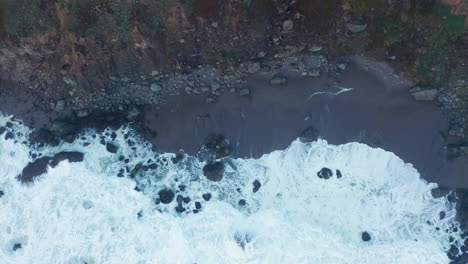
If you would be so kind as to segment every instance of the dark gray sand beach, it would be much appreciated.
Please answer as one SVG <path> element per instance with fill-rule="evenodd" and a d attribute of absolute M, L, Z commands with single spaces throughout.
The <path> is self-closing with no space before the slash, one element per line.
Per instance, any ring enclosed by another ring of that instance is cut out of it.
<path fill-rule="evenodd" d="M 326 75 L 316 78 L 290 75 L 285 85 L 270 85 L 271 75 L 251 75 L 248 81 L 250 96 L 240 97 L 236 94 L 225 93 L 216 103 L 207 104 L 204 97 L 183 95 L 172 98 L 161 107 L 148 107 L 144 113 L 144 124 L 158 133 L 152 140 L 160 151 L 169 152 L 176 152 L 181 149 L 190 154 L 195 154 L 208 133 L 220 133 L 230 140 L 234 147 L 234 155 L 238 157 L 258 157 L 273 150 L 284 149 L 306 128 L 312 126 L 320 131 L 320 136 L 333 144 L 341 144 L 349 142 L 360 142 L 393 152 L 408 163 L 412 163 L 426 180 L 438 183 L 441 187 L 458 188 L 468 188 L 468 157 L 449 158 L 444 147 L 450 139 L 447 135 L 448 123 L 438 107 L 430 103 L 415 101 L 409 92 L 410 83 L 394 74 L 386 64 L 372 62 L 359 57 L 354 57 L 349 67 L 340 75 Z"/>

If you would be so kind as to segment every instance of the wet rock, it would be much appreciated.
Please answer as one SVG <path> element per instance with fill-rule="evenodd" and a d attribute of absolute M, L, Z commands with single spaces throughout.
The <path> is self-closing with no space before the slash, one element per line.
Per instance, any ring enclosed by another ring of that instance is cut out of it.
<path fill-rule="evenodd" d="M 57 112 L 60 112 L 64 110 L 65 110 L 66 104 L 67 103 L 63 100 L 58 100 L 60 101 L 57 101 L 55 105 L 55 109 L 53 109 Z"/>
<path fill-rule="evenodd" d="M 46 145 L 54 146 L 58 146 L 60 142 L 58 138 L 48 130 L 44 128 L 41 128 L 31 133 L 30 138 L 30 140 L 32 144 L 36 144 L 40 147 L 42 147 Z"/>
<path fill-rule="evenodd" d="M 4 191 L 0 190 L 0 199 L 3 195 L 4 197 L 5 192 L 4 194 Z"/>
<path fill-rule="evenodd" d="M 258 192 L 261 186 L 261 185 L 260 181 L 256 180 L 253 182 L 253 193 L 254 193 Z"/>
<path fill-rule="evenodd" d="M 318 173 L 317 171 L 317 176 L 322 179 L 328 179 L 333 176 L 333 172 L 328 168 L 322 168 Z"/>
<path fill-rule="evenodd" d="M 337 169 L 336 172 L 337 178 L 341 178 L 342 176 L 342 175 L 341 171 Z"/>
<path fill-rule="evenodd" d="M 82 110 L 78 110 L 76 113 L 76 116 L 79 118 L 84 118 L 90 115 L 90 112 L 86 109 L 80 109 Z"/>
<path fill-rule="evenodd" d="M 239 92 L 239 95 L 242 96 L 249 96 L 250 94 L 250 90 L 248 88 L 244 88 L 243 90 L 242 88 Z"/>
<path fill-rule="evenodd" d="M 191 199 L 190 197 L 184 197 L 183 200 L 183 202 L 187 204 L 190 203 Z"/>
<path fill-rule="evenodd" d="M 448 252 L 447 251 L 447 256 L 452 260 L 456 258 L 456 257 L 459 253 L 459 249 L 454 245 L 451 245 L 451 246 Z"/>
<path fill-rule="evenodd" d="M 186 189 L 186 185 L 179 185 L 178 187 L 180 191 L 185 191 Z"/>
<path fill-rule="evenodd" d="M 143 215 L 143 211 L 140 210 L 137 214 L 137 219 L 141 219 Z"/>
<path fill-rule="evenodd" d="M 217 182 L 222 180 L 224 169 L 224 165 L 220 162 L 213 162 L 215 163 L 210 163 L 205 165 L 203 169 L 203 172 L 206 178 L 207 177 L 210 181 L 214 181 Z"/>
<path fill-rule="evenodd" d="M 55 135 L 64 138 L 67 136 L 72 134 L 76 132 L 77 128 L 77 126 L 69 122 L 64 121 L 60 120 L 55 120 L 52 125 L 51 129 L 49 130 Z"/>
<path fill-rule="evenodd" d="M 178 203 L 182 203 L 184 198 L 183 197 L 182 195 L 177 195 L 176 202 Z"/>
<path fill-rule="evenodd" d="M 81 162 L 83 161 L 84 155 L 83 153 L 79 152 L 60 152 L 54 156 L 50 162 L 50 166 L 53 168 L 57 166 L 60 162 L 64 160 L 68 160 L 70 163 Z"/>
<path fill-rule="evenodd" d="M 118 149 L 118 147 L 111 143 L 107 143 L 106 146 L 106 150 L 111 153 L 116 153 Z"/>
<path fill-rule="evenodd" d="M 137 120 L 138 118 L 141 114 L 141 112 L 139 108 L 133 105 L 131 106 L 130 106 L 127 112 L 126 117 L 127 120 L 132 121 Z"/>
<path fill-rule="evenodd" d="M 289 20 L 285 20 L 283 23 L 283 30 L 284 32 L 288 32 L 292 30 L 294 26 L 294 24 L 292 20 L 288 19 Z"/>
<path fill-rule="evenodd" d="M 28 183 L 33 182 L 35 178 L 47 172 L 47 167 L 51 159 L 50 157 L 42 157 L 32 162 L 28 163 L 26 167 L 23 169 L 21 174 L 17 176 L 17 180 L 18 180 L 22 183 Z"/>
<path fill-rule="evenodd" d="M 275 85 L 282 85 L 287 83 L 287 77 L 283 75 L 277 74 L 275 74 L 270 81 L 270 84 Z"/>
<path fill-rule="evenodd" d="M 22 248 L 22 244 L 20 243 L 15 243 L 13 246 L 13 251 L 15 251 Z"/>
<path fill-rule="evenodd" d="M 199 202 L 195 202 L 195 207 L 197 210 L 201 209 L 201 203 Z"/>
<path fill-rule="evenodd" d="M 261 66 L 259 62 L 253 62 L 248 64 L 247 69 L 249 73 L 257 73 L 259 70 L 260 72 Z"/>
<path fill-rule="evenodd" d="M 0 135 L 2 135 L 6 130 L 6 128 L 2 126 L 1 128 L 0 126 Z"/>
<path fill-rule="evenodd" d="M 439 214 L 439 219 L 441 220 L 445 218 L 446 214 L 444 211 L 441 211 Z"/>
<path fill-rule="evenodd" d="M 451 156 L 451 157 L 455 157 L 464 156 L 468 155 L 468 143 L 466 142 L 460 142 L 462 143 L 454 144 L 449 144 L 446 146 L 447 154 Z"/>
<path fill-rule="evenodd" d="M 160 190 L 159 193 L 158 192 L 160 202 L 164 204 L 168 204 L 172 202 L 175 196 L 173 191 L 169 189 L 162 189 L 164 190 Z"/>
<path fill-rule="evenodd" d="M 319 130 L 318 130 L 313 127 L 308 127 L 304 129 L 299 136 L 300 141 L 304 143 L 312 142 L 317 140 L 319 136 Z"/>
<path fill-rule="evenodd" d="M 413 96 L 416 101 L 433 101 L 436 97 L 438 93 L 438 90 L 434 88 L 428 87 L 416 87 L 412 89 L 411 88 L 410 92 Z"/>
<path fill-rule="evenodd" d="M 371 240 L 371 237 L 369 233 L 365 231 L 361 234 L 362 241 L 363 240 L 365 242 L 367 242 Z"/>
<path fill-rule="evenodd" d="M 160 92 L 162 89 L 161 85 L 160 85 L 157 83 L 152 83 L 150 87 L 151 91 L 156 92 Z"/>
<path fill-rule="evenodd" d="M 185 211 L 186 210 L 182 205 L 180 202 L 176 208 L 175 207 L 176 212 L 181 213 Z"/>
<path fill-rule="evenodd" d="M 243 206 L 247 205 L 246 204 L 246 201 L 243 199 L 242 199 L 238 201 L 238 205 Z"/>
<path fill-rule="evenodd" d="M 358 33 L 362 32 L 367 29 L 367 24 L 361 24 L 347 23 L 346 25 L 346 29 L 354 33 Z"/>
<path fill-rule="evenodd" d="M 216 159 L 217 159 L 229 156 L 231 152 L 231 147 L 228 140 L 222 135 L 216 134 L 211 134 L 205 139 L 204 143 L 204 147 L 211 153 L 214 154 Z"/>
<path fill-rule="evenodd" d="M 202 195 L 202 197 L 205 201 L 209 201 L 212 197 L 213 196 L 209 193 L 206 193 Z"/>
<path fill-rule="evenodd" d="M 15 138 L 14 137 L 14 136 L 12 132 L 8 131 L 5 135 L 5 139 L 7 140 Z"/>

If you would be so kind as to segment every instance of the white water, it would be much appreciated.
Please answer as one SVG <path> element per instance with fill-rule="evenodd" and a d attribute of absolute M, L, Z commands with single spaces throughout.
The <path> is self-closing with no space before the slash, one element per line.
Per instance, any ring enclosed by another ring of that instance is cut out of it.
<path fill-rule="evenodd" d="M 114 142 L 120 145 L 118 154 L 110 154 L 99 142 L 99 137 L 92 139 L 90 131 L 87 137 L 70 144 L 36 150 L 47 155 L 64 150 L 85 152 L 85 161 L 80 163 L 62 162 L 29 186 L 22 185 L 15 178 L 32 158 L 29 153 L 33 148 L 21 143 L 26 137 L 21 135 L 9 140 L 0 135 L 0 189 L 5 193 L 0 199 L 0 263 L 12 264 L 33 263 L 186 263 L 317 263 L 336 264 L 450 263 L 445 253 L 450 246 L 449 237 L 455 238 L 455 244 L 460 242 L 460 231 L 449 234 L 444 231 L 458 225 L 455 221 L 455 212 L 445 198 L 433 198 L 430 191 L 437 185 L 425 182 L 411 164 L 406 164 L 392 153 L 357 143 L 335 146 L 323 140 L 309 144 L 294 141 L 288 149 L 268 154 L 259 159 L 237 159 L 227 166 L 223 180 L 217 183 L 209 182 L 202 174 L 203 163 L 192 157 L 188 157 L 178 164 L 167 163 L 156 170 L 137 175 L 136 179 L 115 177 L 125 164 L 117 159 L 121 155 L 130 158 L 129 166 L 152 159 L 171 158 L 173 154 L 154 155 L 148 146 L 135 138 L 136 151 L 125 144 L 124 135 L 128 130 L 120 129 Z M 156 205 L 154 199 L 163 187 L 175 189 L 181 184 L 188 185 L 184 195 L 192 199 L 186 213 L 175 213 L 176 202 L 166 205 Z M 335 175 L 328 180 L 317 178 L 317 171 L 324 167 L 341 170 L 343 177 L 339 179 Z M 30 131 L 23 125 L 15 123 L 14 131 L 26 134 Z M 257 179 L 263 184 L 257 193 L 252 192 L 252 182 Z M 200 201 L 203 209 L 197 214 L 191 213 L 195 201 Z M 368 231 L 372 238 L 370 242 L 362 242 L 361 235 L 363 231 Z M 214 198 L 207 202 L 202 199 L 201 194 L 211 192 Z M 238 206 L 238 199 L 246 199 L 247 206 Z M 0 116 L 0 127 L 10 118 Z M 439 220 L 440 211 L 446 212 L 446 218 Z M 22 247 L 13 252 L 14 245 L 19 243 Z M 144 192 L 134 191 L 136 183 Z M 244 240 L 244 249 L 237 241 Z M 83 142 L 92 143 L 85 148 Z"/>

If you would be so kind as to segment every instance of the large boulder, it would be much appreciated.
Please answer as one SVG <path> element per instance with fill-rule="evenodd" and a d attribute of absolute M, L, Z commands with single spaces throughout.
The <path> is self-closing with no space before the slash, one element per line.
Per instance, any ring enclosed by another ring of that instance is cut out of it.
<path fill-rule="evenodd" d="M 203 171 L 204 175 L 211 181 L 213 181 L 217 182 L 222 180 L 224 170 L 224 166 L 223 163 L 219 162 L 215 162 L 213 163 L 209 163 L 204 166 Z"/>
<path fill-rule="evenodd" d="M 411 88 L 410 92 L 416 101 L 433 101 L 436 97 L 438 93 L 438 90 L 434 88 L 428 87 L 416 87 L 412 89 Z"/>

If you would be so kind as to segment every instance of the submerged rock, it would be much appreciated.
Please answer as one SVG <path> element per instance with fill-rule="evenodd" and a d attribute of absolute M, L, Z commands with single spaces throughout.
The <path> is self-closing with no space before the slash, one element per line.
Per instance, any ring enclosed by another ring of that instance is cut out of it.
<path fill-rule="evenodd" d="M 82 162 L 84 157 L 84 154 L 80 152 L 60 152 L 54 156 L 50 162 L 50 166 L 53 168 L 57 166 L 60 162 L 64 160 L 68 160 L 71 163 L 78 162 Z"/>
<path fill-rule="evenodd" d="M 15 251 L 22 248 L 22 244 L 20 243 L 15 243 L 13 246 L 13 251 Z"/>
<path fill-rule="evenodd" d="M 206 193 L 202 195 L 202 197 L 205 201 L 209 201 L 211 199 L 212 195 L 210 193 Z"/>
<path fill-rule="evenodd" d="M 322 179 L 328 179 L 333 176 L 333 172 L 328 168 L 322 168 L 318 173 L 317 171 L 317 176 Z"/>
<path fill-rule="evenodd" d="M 23 169 L 21 174 L 17 176 L 17 179 L 22 183 L 28 183 L 33 182 L 35 178 L 47 172 L 47 167 L 51 159 L 50 157 L 43 157 L 38 159 L 33 162 L 28 163 L 27 166 Z"/>
<path fill-rule="evenodd" d="M 222 178 L 224 170 L 224 165 L 220 162 L 216 162 L 214 163 L 210 163 L 205 165 L 203 169 L 203 172 L 206 177 L 211 181 L 213 181 L 217 182 L 222 180 Z"/>
<path fill-rule="evenodd" d="M 336 172 L 337 178 L 341 178 L 342 176 L 342 175 L 341 171 L 337 169 Z"/>
<path fill-rule="evenodd" d="M 174 198 L 174 192 L 172 190 L 168 189 L 164 189 L 160 191 L 159 190 L 159 194 L 158 192 L 160 202 L 164 204 L 168 204 L 172 202 Z"/>
<path fill-rule="evenodd" d="M 4 197 L 5 192 L 4 194 L 4 191 L 0 190 L 0 199 L 3 195 Z"/>

